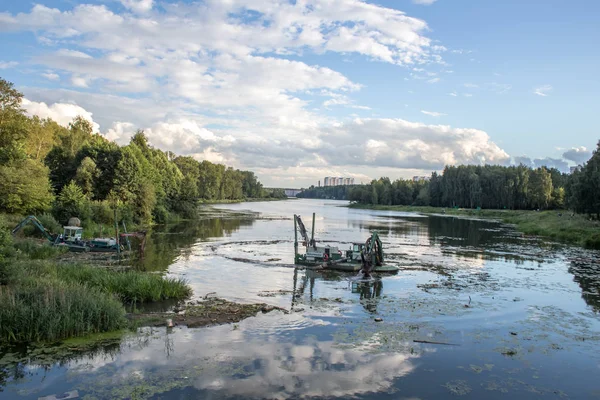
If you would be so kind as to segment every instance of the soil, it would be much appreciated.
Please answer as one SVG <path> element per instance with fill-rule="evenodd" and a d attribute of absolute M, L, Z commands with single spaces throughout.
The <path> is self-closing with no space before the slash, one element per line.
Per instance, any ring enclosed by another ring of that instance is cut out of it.
<path fill-rule="evenodd" d="M 256 316 L 259 312 L 266 313 L 277 310 L 281 311 L 287 314 L 287 310 L 263 303 L 257 304 L 241 304 L 218 298 L 210 298 L 202 301 L 190 302 L 181 309 L 176 309 L 177 312 L 163 313 L 139 313 L 129 314 L 128 317 L 132 323 L 138 326 L 168 326 L 170 319 L 173 326 L 186 326 L 189 328 L 194 328 L 215 325 L 219 325 L 238 322 L 250 317 Z"/>

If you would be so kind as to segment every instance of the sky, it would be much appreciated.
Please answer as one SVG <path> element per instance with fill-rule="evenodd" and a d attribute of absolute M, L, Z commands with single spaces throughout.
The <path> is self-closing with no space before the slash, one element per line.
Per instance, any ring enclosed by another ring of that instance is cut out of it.
<path fill-rule="evenodd" d="M 41 0 L 37 2 L 0 0 L 0 77 L 13 82 L 25 96 L 23 107 L 28 113 L 52 118 L 65 125 L 79 114 L 93 122 L 96 131 L 123 145 L 137 129 L 143 129 L 154 147 L 254 171 L 265 186 L 297 188 L 315 184 L 326 176 L 354 177 L 357 183 L 385 176 L 395 179 L 429 174 L 451 164 L 520 164 L 556 167 L 564 171 L 588 160 L 600 137 L 596 116 L 600 110 L 600 2 L 593 0 L 399 0 L 392 1 L 328 0 Z"/>

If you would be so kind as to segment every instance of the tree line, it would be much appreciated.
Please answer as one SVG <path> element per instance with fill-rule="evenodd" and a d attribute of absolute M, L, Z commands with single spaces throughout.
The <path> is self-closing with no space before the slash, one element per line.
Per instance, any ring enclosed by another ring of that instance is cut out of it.
<path fill-rule="evenodd" d="M 23 95 L 9 82 L 0 78 L 0 213 L 21 214 L 51 212 L 62 224 L 72 216 L 109 223 L 112 219 L 112 210 L 118 207 L 124 219 L 139 223 L 164 222 L 174 215 L 193 218 L 200 203 L 205 202 L 254 198 L 286 198 L 284 191 L 266 190 L 253 173 L 185 156 L 180 156 L 151 147 L 143 131 L 137 131 L 127 146 L 120 146 L 99 134 L 94 134 L 92 124 L 82 117 L 77 117 L 65 128 L 51 119 L 27 116 L 21 106 Z"/>
<path fill-rule="evenodd" d="M 565 174 L 554 168 L 543 167 L 534 169 L 523 165 L 516 166 L 476 165 L 446 166 L 440 175 L 434 171 L 429 180 L 416 181 L 399 179 L 392 182 L 389 178 L 383 177 L 364 185 L 329 187 L 313 187 L 301 193 L 298 197 L 313 198 L 327 198 L 353 201 L 369 205 L 410 205 L 421 206 L 524 210 L 541 209 L 571 209 L 579 213 L 585 213 L 600 220 L 600 141 L 590 160 L 571 174 Z"/>

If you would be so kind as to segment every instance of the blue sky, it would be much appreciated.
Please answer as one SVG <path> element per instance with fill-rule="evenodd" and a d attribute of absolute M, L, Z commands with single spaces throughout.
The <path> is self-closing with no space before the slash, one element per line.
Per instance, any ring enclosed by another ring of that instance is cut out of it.
<path fill-rule="evenodd" d="M 304 186 L 328 175 L 351 176 L 363 181 L 381 176 L 396 178 L 429 173 L 447 164 L 528 162 L 565 168 L 586 159 L 600 137 L 594 117 L 600 105 L 600 53 L 596 50 L 600 41 L 600 3 L 593 1 L 495 1 L 407 0 L 367 2 L 356 0 L 317 1 L 233 0 L 225 5 L 215 0 L 196 2 L 137 0 L 15 2 L 0 0 L 0 76 L 15 83 L 26 95 L 26 110 L 65 123 L 79 113 L 93 121 L 100 132 L 123 144 L 137 128 L 145 129 L 152 143 L 161 148 L 254 170 L 267 185 Z"/>

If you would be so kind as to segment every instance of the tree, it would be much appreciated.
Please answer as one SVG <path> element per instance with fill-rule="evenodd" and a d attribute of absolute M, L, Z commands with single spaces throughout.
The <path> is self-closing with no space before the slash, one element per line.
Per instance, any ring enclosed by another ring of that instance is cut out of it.
<path fill-rule="evenodd" d="M 59 222 L 66 223 L 72 217 L 76 217 L 82 220 L 87 219 L 90 213 L 89 204 L 88 200 L 82 190 L 76 183 L 72 181 L 67 185 L 65 186 L 59 195 L 55 203 L 53 213 Z"/>
<path fill-rule="evenodd" d="M 48 178 L 48 169 L 37 161 L 27 159 L 6 165 L 0 165 L 0 211 L 10 213 L 25 214 L 42 212 L 49 209 L 53 200 L 51 189 Z"/>
<path fill-rule="evenodd" d="M 82 161 L 80 165 L 76 171 L 75 177 L 75 181 L 79 186 L 84 194 L 87 198 L 92 199 L 94 192 L 94 183 L 98 178 L 99 172 L 94 161 L 89 157 L 85 157 Z"/>
<path fill-rule="evenodd" d="M 543 167 L 531 171 L 529 183 L 529 191 L 528 189 L 530 205 L 534 208 L 547 208 L 550 203 L 553 189 L 551 176 L 547 169 Z"/>
<path fill-rule="evenodd" d="M 587 162 L 573 177 L 574 181 L 573 186 L 573 193 L 576 212 L 588 213 L 590 216 L 595 215 L 596 219 L 600 219 L 600 140 L 596 149 L 593 153 L 591 158 Z"/>

